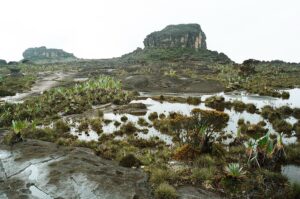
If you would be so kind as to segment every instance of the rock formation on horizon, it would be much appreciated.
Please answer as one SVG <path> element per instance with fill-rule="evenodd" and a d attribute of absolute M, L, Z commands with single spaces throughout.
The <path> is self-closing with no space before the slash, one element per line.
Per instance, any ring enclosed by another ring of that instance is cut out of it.
<path fill-rule="evenodd" d="M 0 59 L 0 65 L 6 65 L 7 64 L 6 60 Z"/>
<path fill-rule="evenodd" d="M 154 32 L 148 35 L 144 41 L 145 48 L 190 48 L 198 50 L 199 49 L 207 49 L 206 41 L 206 37 L 199 24 L 180 24 L 178 25 L 170 25 L 163 29 L 164 30 Z"/>
<path fill-rule="evenodd" d="M 32 48 L 28 48 L 28 49 L 24 51 L 23 56 L 25 60 L 29 60 L 35 62 L 41 63 L 42 62 L 64 62 L 73 61 L 77 59 L 72 53 L 69 53 L 64 51 L 60 49 L 49 49 L 43 46 L 42 47 Z"/>
<path fill-rule="evenodd" d="M 145 48 L 138 48 L 134 51 L 130 53 L 124 55 L 120 58 L 127 63 L 143 63 L 149 61 L 199 61 L 203 63 L 231 63 L 232 61 L 228 56 L 223 53 L 221 53 L 207 49 L 206 39 L 206 35 L 202 30 L 199 24 L 181 24 L 177 25 L 170 25 L 160 31 L 153 32 L 147 36 L 144 40 L 144 44 Z"/>

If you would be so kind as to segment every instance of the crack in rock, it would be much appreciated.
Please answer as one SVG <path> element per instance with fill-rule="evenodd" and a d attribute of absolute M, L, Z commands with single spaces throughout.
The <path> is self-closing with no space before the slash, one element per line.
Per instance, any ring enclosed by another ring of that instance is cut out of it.
<path fill-rule="evenodd" d="M 53 197 L 51 195 L 44 191 L 40 188 L 34 184 L 31 186 L 30 187 L 31 195 L 39 195 L 40 197 L 41 193 L 42 193 L 43 196 L 44 194 L 44 197 L 41 196 L 42 198 L 53 199 Z M 35 188 L 36 190 L 33 189 Z M 40 193 L 38 192 L 42 192 Z"/>
<path fill-rule="evenodd" d="M 5 181 L 7 178 L 7 174 L 3 165 L 2 160 L 0 160 L 0 173 L 4 173 L 4 177 L 3 175 L 4 179 L 1 179 L 0 177 L 0 182 L 3 181 Z"/>
<path fill-rule="evenodd" d="M 8 179 L 17 175 L 23 172 L 28 168 L 33 165 L 36 165 L 45 163 L 49 162 L 54 161 L 63 157 L 67 155 L 63 155 L 53 158 L 52 157 L 49 159 L 42 160 L 38 162 L 34 163 L 29 162 L 29 165 L 28 165 L 24 168 L 13 174 L 9 176 L 6 176 L 7 180 Z"/>

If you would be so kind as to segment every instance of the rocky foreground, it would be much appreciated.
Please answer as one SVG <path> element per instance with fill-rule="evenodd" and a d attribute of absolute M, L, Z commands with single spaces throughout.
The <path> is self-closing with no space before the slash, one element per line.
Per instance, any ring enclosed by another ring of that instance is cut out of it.
<path fill-rule="evenodd" d="M 95 155 L 91 150 L 84 148 L 62 147 L 52 143 L 34 140 L 27 140 L 11 147 L 0 145 L 0 198 L 82 198 L 121 199 L 154 198 L 151 194 L 150 187 L 147 181 L 147 174 L 140 169 L 120 167 L 116 162 L 103 159 Z M 215 195 L 193 187 L 182 187 L 177 190 L 182 198 L 190 199 L 203 198 L 217 198 Z"/>

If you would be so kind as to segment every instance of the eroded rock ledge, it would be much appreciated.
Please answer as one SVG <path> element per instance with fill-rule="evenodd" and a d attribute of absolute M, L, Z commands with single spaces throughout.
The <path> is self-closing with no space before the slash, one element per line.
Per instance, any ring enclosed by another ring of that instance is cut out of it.
<path fill-rule="evenodd" d="M 150 191 L 150 187 L 147 182 L 147 175 L 140 170 L 122 167 L 115 162 L 103 159 L 95 155 L 91 150 L 83 148 L 59 147 L 55 144 L 41 141 L 29 140 L 28 141 L 17 144 L 11 148 L 1 145 L 0 148 L 0 183 L 0 198 L 32 198 L 36 197 L 49 198 L 108 198 L 121 199 L 126 198 L 130 199 L 135 198 L 152 198 Z"/>

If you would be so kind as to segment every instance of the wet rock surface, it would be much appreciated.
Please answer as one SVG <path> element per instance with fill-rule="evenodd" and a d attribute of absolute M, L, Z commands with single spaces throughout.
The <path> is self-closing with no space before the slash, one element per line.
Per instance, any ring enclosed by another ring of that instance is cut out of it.
<path fill-rule="evenodd" d="M 29 91 L 22 93 L 18 93 L 15 95 L 13 94 L 12 96 L 6 95 L 6 97 L 4 97 L 0 98 L 0 105 L 2 100 L 4 102 L 16 103 L 21 102 L 26 98 L 30 97 L 31 96 L 39 95 L 45 91 L 57 86 L 58 86 L 63 83 L 62 82 L 67 80 L 67 78 L 71 78 L 71 77 L 76 74 L 72 72 L 61 72 L 51 73 L 45 72 L 47 73 L 42 73 L 38 74 L 38 79 L 33 85 L 30 91 Z M 0 95 L 1 97 L 1 92 Z"/>
<path fill-rule="evenodd" d="M 162 76 L 159 74 L 154 75 L 136 75 L 129 79 L 125 79 L 123 82 L 123 88 L 130 90 L 136 90 L 146 92 L 188 92 L 209 93 L 220 92 L 224 90 L 224 88 L 220 82 L 214 80 L 200 79 L 194 80 L 196 79 L 182 79 Z"/>
<path fill-rule="evenodd" d="M 82 148 L 73 148 L 59 147 L 55 144 L 51 143 L 33 140 L 29 140 L 15 145 L 11 148 L 3 145 L 0 146 L 0 198 L 90 198 L 116 199 L 147 198 L 152 198 L 147 180 L 147 175 L 140 170 L 122 167 L 115 162 L 102 159 L 102 158 L 95 156 L 91 150 Z"/>
<path fill-rule="evenodd" d="M 206 191 L 192 186 L 183 186 L 178 189 L 178 192 L 180 196 L 179 198 L 182 199 L 221 199 L 221 197 L 220 197 L 215 194 L 211 192 Z"/>

